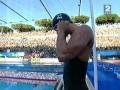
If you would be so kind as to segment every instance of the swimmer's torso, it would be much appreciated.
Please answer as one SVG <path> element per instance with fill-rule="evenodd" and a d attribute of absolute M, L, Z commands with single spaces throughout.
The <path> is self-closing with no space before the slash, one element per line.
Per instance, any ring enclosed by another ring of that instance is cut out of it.
<path fill-rule="evenodd" d="M 77 57 L 79 60 L 84 61 L 88 61 L 91 54 L 91 52 L 93 45 L 94 41 L 93 32 L 90 30 L 88 30 L 86 34 L 88 37 L 89 38 L 90 38 L 89 42 L 88 43 L 85 47 L 85 49 L 84 47 L 81 53 L 80 51 L 80 53 Z M 75 34 L 71 35 L 71 38 L 75 36 L 78 36 L 79 37 L 81 33 L 82 32 L 83 32 L 83 30 L 81 31 L 75 31 L 78 32 L 74 35 Z M 80 41 L 75 41 L 78 42 Z M 85 42 L 84 40 L 83 42 Z M 82 37 L 81 36 L 81 38 L 82 38 Z M 79 48 L 80 48 L 80 47 L 79 46 Z M 73 50 L 73 52 L 74 52 L 74 51 Z"/>

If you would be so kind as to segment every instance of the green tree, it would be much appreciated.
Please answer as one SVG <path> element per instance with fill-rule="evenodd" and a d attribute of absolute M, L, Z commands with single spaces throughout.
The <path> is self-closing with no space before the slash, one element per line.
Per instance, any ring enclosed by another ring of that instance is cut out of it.
<path fill-rule="evenodd" d="M 106 24 L 111 23 L 112 24 L 116 23 L 118 16 L 117 14 L 105 14 L 107 15 L 102 15 L 96 18 L 96 24 Z"/>
<path fill-rule="evenodd" d="M 86 24 L 89 20 L 89 17 L 88 16 L 80 15 L 82 16 L 78 16 L 72 17 L 73 22 L 76 23 Z"/>
<path fill-rule="evenodd" d="M 43 27 L 47 30 L 51 30 L 52 26 L 52 20 L 50 19 L 41 19 L 43 20 L 39 20 L 35 21 L 35 24 L 40 27 Z"/>
<path fill-rule="evenodd" d="M 107 22 L 107 18 L 104 14 L 103 16 L 100 16 L 96 18 L 96 23 L 99 24 L 106 24 Z"/>
<path fill-rule="evenodd" d="M 13 24 L 10 26 L 14 29 L 16 29 L 20 31 L 21 32 L 26 32 L 35 30 L 35 27 L 31 25 L 26 24 L 22 24 L 20 23 L 18 24 Z"/>
<path fill-rule="evenodd" d="M 6 26 L 0 26 L 0 32 L 5 33 L 12 32 L 14 31 L 10 28 Z"/>
<path fill-rule="evenodd" d="M 114 24 L 116 21 L 118 17 L 118 15 L 116 14 L 110 14 L 106 15 L 107 19 L 107 23 L 109 23 Z"/>
<path fill-rule="evenodd" d="M 120 23 L 120 17 L 118 17 L 116 21 L 116 23 Z"/>

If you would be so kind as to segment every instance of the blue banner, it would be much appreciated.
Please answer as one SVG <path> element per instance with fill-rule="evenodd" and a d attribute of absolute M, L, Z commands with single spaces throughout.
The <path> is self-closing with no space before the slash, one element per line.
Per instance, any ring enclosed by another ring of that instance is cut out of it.
<path fill-rule="evenodd" d="M 1 52 L 0 55 L 0 57 L 21 57 L 25 55 L 25 53 L 23 52 Z"/>
<path fill-rule="evenodd" d="M 101 50 L 96 52 L 98 53 L 96 54 L 100 54 L 102 56 L 107 56 L 105 57 L 114 56 L 120 56 L 120 51 L 114 50 L 102 50 L 104 51 Z"/>

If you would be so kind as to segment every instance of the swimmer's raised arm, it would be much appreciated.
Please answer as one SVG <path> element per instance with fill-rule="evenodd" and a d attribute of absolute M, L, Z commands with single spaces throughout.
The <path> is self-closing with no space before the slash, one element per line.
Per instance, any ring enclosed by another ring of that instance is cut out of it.
<path fill-rule="evenodd" d="M 86 30 L 79 32 L 75 32 L 72 34 L 70 39 L 68 43 L 67 44 L 65 35 L 64 30 L 58 30 L 57 44 L 57 48 L 58 58 L 60 62 L 66 62 L 64 61 L 72 59 L 78 56 L 87 45 L 90 39 L 91 38 L 87 38 L 89 37 L 87 30 Z M 80 28 L 83 29 L 83 28 L 84 27 Z M 80 30 L 75 30 L 78 31 Z"/>

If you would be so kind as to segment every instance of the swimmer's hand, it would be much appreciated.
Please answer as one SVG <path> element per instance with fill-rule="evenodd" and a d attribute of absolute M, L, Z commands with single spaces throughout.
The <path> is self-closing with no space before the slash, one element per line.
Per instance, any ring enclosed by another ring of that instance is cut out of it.
<path fill-rule="evenodd" d="M 68 28 L 69 22 L 67 21 L 62 21 L 64 20 L 60 21 L 59 21 L 57 25 L 57 29 L 59 30 L 63 30 L 64 31 Z"/>
<path fill-rule="evenodd" d="M 57 30 L 56 28 L 57 34 L 59 34 L 64 33 L 66 37 L 68 34 L 66 34 L 67 29 L 68 31 L 69 22 L 67 21 L 59 21 L 57 25 Z"/>

